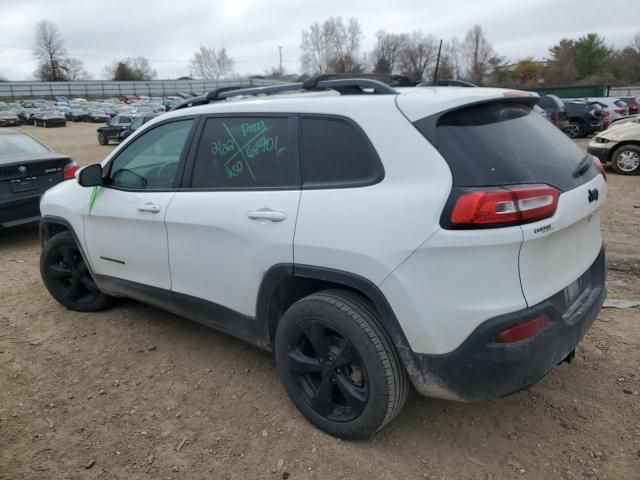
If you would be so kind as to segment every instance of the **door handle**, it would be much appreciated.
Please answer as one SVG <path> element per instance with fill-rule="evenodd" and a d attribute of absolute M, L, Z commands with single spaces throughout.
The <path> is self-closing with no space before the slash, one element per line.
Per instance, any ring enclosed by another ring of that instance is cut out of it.
<path fill-rule="evenodd" d="M 248 212 L 247 216 L 253 220 L 265 220 L 273 222 L 280 222 L 286 219 L 286 215 L 284 212 L 271 210 L 272 209 L 259 209 L 261 210 L 252 211 Z"/>
<path fill-rule="evenodd" d="M 158 213 L 161 211 L 161 207 L 157 205 L 150 203 L 147 203 L 140 205 L 137 207 L 138 211 L 143 212 Z"/>

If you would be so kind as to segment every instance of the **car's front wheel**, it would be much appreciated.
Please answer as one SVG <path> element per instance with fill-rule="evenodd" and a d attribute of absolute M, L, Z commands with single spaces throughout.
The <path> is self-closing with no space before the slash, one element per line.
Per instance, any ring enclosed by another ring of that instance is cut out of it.
<path fill-rule="evenodd" d="M 615 151 L 612 158 L 611 165 L 615 172 L 624 175 L 635 175 L 640 174 L 640 146 L 631 144 L 629 145 L 624 145 Z"/>
<path fill-rule="evenodd" d="M 566 127 L 565 127 L 564 131 L 566 135 L 573 139 L 581 137 L 584 135 L 583 130 L 583 128 L 581 124 L 577 122 L 570 122 L 568 126 Z"/>
<path fill-rule="evenodd" d="M 365 439 L 381 429 L 399 413 L 405 402 L 409 387 L 408 378 L 392 343 L 380 325 L 374 309 L 366 299 L 346 291 L 328 290 L 313 294 L 298 301 L 288 309 L 278 325 L 275 346 L 277 368 L 288 395 L 299 410 L 312 424 L 331 435 L 346 439 Z"/>
<path fill-rule="evenodd" d="M 64 306 L 72 310 L 88 312 L 102 310 L 111 305 L 113 298 L 101 291 L 95 283 L 80 251 L 71 233 L 63 232 L 54 236 L 46 242 L 42 250 L 40 260 L 40 269 L 42 278 L 46 288 L 55 299 Z"/>

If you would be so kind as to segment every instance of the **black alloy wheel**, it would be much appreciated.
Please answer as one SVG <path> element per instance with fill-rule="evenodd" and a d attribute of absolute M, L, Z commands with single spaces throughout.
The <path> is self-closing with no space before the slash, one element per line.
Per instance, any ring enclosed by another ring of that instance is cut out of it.
<path fill-rule="evenodd" d="M 60 303 L 69 309 L 81 311 L 95 311 L 103 309 L 111 304 L 112 298 L 101 291 L 96 284 L 86 263 L 72 235 L 66 231 L 56 235 L 45 244 L 41 253 L 40 266 L 42 279 L 51 295 Z"/>
<path fill-rule="evenodd" d="M 367 403 L 369 394 L 367 373 L 363 362 L 352 342 L 325 324 L 319 318 L 303 323 L 297 340 L 287 356 L 287 365 L 302 396 L 316 413 L 334 422 L 344 422 L 353 420 L 361 415 Z"/>

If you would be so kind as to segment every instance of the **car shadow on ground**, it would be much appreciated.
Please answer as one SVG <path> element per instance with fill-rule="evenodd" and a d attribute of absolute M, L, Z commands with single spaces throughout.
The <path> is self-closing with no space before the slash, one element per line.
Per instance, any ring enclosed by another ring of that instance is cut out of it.
<path fill-rule="evenodd" d="M 9 249 L 7 248 L 22 246 L 38 241 L 39 235 L 39 231 L 37 223 L 32 225 L 28 225 L 6 229 L 0 229 L 0 250 Z"/>

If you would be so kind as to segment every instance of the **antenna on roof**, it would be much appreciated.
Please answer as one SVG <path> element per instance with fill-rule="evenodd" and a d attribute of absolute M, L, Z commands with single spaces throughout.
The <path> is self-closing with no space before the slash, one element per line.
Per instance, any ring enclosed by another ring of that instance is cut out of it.
<path fill-rule="evenodd" d="M 441 38 L 439 45 L 437 59 L 434 72 L 433 83 L 435 85 L 437 85 L 437 79 L 439 66 L 443 41 Z"/>

